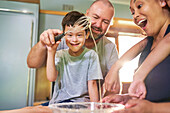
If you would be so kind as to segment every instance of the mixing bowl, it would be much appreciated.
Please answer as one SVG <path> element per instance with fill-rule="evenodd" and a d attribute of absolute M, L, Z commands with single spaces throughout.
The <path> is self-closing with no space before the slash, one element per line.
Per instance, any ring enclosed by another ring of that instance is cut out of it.
<path fill-rule="evenodd" d="M 114 113 L 114 111 L 124 109 L 124 105 L 120 104 L 106 103 L 89 102 L 73 102 L 75 103 L 69 102 L 71 103 L 63 103 L 53 104 L 49 105 L 49 108 L 52 109 L 53 113 Z"/>

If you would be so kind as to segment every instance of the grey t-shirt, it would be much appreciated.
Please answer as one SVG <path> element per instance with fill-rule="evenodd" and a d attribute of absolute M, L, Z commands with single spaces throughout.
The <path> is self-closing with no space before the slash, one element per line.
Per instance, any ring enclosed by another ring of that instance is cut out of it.
<path fill-rule="evenodd" d="M 56 81 L 55 84 L 53 96 L 50 102 L 50 104 L 52 104 L 65 100 L 69 99 L 76 100 L 81 102 L 85 101 L 85 97 L 88 96 L 88 81 L 91 80 L 103 79 L 99 62 L 99 60 L 98 56 L 94 50 L 92 50 L 85 48 L 81 55 L 77 57 L 72 56 L 68 53 L 68 49 L 60 50 L 56 52 L 55 61 L 56 69 L 59 71 L 58 76 Z"/>
<path fill-rule="evenodd" d="M 111 67 L 118 59 L 118 51 L 117 53 L 116 45 L 109 40 L 108 41 L 107 37 L 103 36 L 99 41 L 97 44 L 98 52 L 99 60 L 102 72 L 103 77 L 104 79 L 105 77 L 109 71 Z M 57 50 L 64 49 L 68 48 L 68 47 L 65 42 L 64 38 L 63 38 L 61 43 L 59 45 L 57 49 Z M 103 84 L 104 80 L 103 78 L 102 82 Z M 95 47 L 92 49 L 95 50 Z"/>

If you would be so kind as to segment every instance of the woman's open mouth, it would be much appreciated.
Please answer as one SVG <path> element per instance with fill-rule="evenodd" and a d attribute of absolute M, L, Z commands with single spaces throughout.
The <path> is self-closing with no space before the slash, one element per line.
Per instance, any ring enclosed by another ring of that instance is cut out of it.
<path fill-rule="evenodd" d="M 139 26 L 143 29 L 145 29 L 145 28 L 147 24 L 147 19 L 142 19 L 144 20 L 140 20 L 137 24 Z"/>

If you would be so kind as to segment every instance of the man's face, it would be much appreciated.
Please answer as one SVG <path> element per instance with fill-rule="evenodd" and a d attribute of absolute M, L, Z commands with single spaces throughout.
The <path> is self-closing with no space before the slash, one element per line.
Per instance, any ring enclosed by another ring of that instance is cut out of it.
<path fill-rule="evenodd" d="M 153 36 L 157 34 L 161 28 L 164 23 L 163 22 L 164 19 L 161 17 L 163 17 L 162 15 L 162 11 L 161 2 L 158 0 L 131 0 L 130 5 L 130 10 L 133 16 L 134 23 L 140 27 L 145 31 L 148 36 Z"/>
<path fill-rule="evenodd" d="M 87 17 L 88 15 L 91 19 L 91 24 L 92 30 L 94 37 L 99 36 L 101 34 L 105 34 L 107 31 L 110 25 L 111 20 L 113 17 L 114 13 L 114 9 L 111 9 L 113 8 L 106 6 L 108 5 L 104 5 L 102 2 L 98 2 L 94 4 L 93 4 L 90 9 L 87 10 L 86 15 Z"/>
<path fill-rule="evenodd" d="M 85 42 L 86 36 L 85 30 L 82 30 L 82 26 L 81 29 L 79 26 L 77 30 L 76 25 L 74 28 L 71 26 L 66 26 L 65 28 L 65 32 L 67 32 L 65 36 L 66 43 L 69 48 L 69 52 L 72 53 L 74 53 L 74 57 L 75 55 L 79 55 L 79 52 L 80 54 L 83 50 L 82 48 Z"/>

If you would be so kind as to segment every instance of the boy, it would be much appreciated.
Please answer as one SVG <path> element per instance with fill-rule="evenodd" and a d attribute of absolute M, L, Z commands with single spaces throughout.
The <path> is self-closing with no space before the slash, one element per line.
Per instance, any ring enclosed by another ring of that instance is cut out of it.
<path fill-rule="evenodd" d="M 64 17 L 62 22 L 63 32 L 67 32 L 65 36 L 66 43 L 69 48 L 68 49 L 60 50 L 56 52 L 57 47 L 60 42 L 61 41 L 57 41 L 56 44 L 55 44 L 51 46 L 47 46 L 48 51 L 47 58 L 47 67 L 46 69 L 47 73 L 47 77 L 49 81 L 55 81 L 55 85 L 54 92 L 53 96 L 50 102 L 50 104 L 65 102 L 83 102 L 87 100 L 86 98 L 89 94 L 90 100 L 90 101 L 95 102 L 99 101 L 99 98 L 97 85 L 96 80 L 98 79 L 102 79 L 102 75 L 101 71 L 98 57 L 97 53 L 93 50 L 90 50 L 84 47 L 85 40 L 88 36 L 88 29 L 83 30 L 82 28 L 78 29 L 75 29 L 81 26 L 77 26 L 73 27 L 74 23 L 81 17 L 85 15 L 75 11 L 71 11 L 73 12 L 70 12 Z"/>
<path fill-rule="evenodd" d="M 167 88 L 166 87 L 170 85 L 168 85 L 168 80 L 170 79 L 168 75 L 169 73 L 169 69 L 168 69 L 170 62 L 169 58 L 170 50 L 170 36 L 169 32 L 170 30 L 170 19 L 169 14 L 170 16 L 169 8 L 165 0 L 131 0 L 130 9 L 132 13 L 134 20 L 135 24 L 136 24 L 142 28 L 146 33 L 148 37 L 138 43 L 134 46 L 128 51 L 112 66 L 111 71 L 111 72 L 116 73 L 117 73 L 124 63 L 125 62 L 131 60 L 135 57 L 140 53 L 142 52 L 139 62 L 139 67 L 137 71 L 135 72 L 134 76 L 134 80 L 131 85 L 129 89 L 129 94 L 132 96 L 139 98 L 145 98 L 145 95 L 147 100 L 154 101 L 162 102 L 163 101 L 170 101 L 170 100 L 168 100 L 170 94 L 168 94 L 170 88 Z M 145 89 L 144 83 L 145 81 L 146 88 L 146 89 Z M 146 96 L 146 90 L 147 88 L 147 94 Z M 114 81 L 113 78 L 112 76 L 112 81 Z M 114 76 L 119 76 L 115 74 Z M 146 75 L 148 77 L 145 79 Z M 165 88 L 168 89 L 166 91 Z M 160 85 L 157 87 L 155 86 Z"/>

